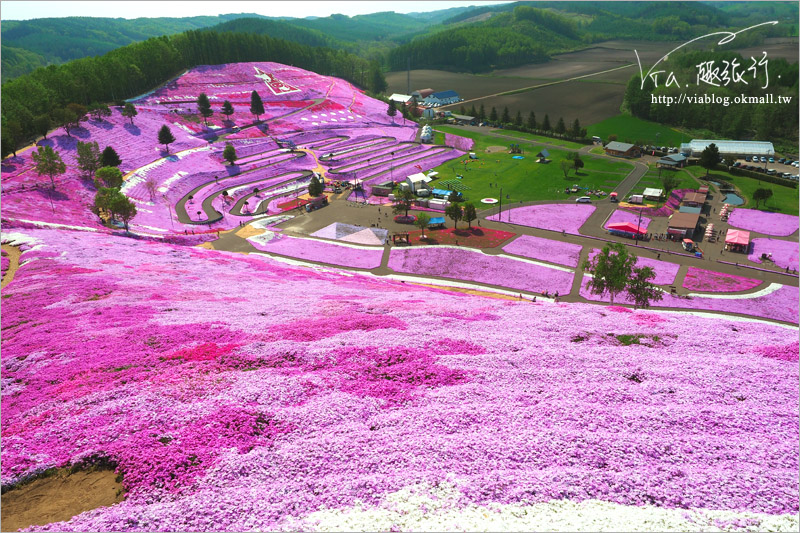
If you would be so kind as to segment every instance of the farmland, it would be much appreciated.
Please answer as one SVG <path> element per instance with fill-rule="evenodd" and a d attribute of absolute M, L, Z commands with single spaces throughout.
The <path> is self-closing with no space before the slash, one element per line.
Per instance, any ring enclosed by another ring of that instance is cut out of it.
<path fill-rule="evenodd" d="M 606 143 L 610 135 L 616 135 L 619 141 L 633 143 L 640 139 L 644 144 L 654 144 L 678 147 L 681 143 L 690 140 L 687 136 L 671 128 L 662 125 L 625 114 L 620 114 L 591 125 L 587 129 L 588 135 L 601 137 Z"/>

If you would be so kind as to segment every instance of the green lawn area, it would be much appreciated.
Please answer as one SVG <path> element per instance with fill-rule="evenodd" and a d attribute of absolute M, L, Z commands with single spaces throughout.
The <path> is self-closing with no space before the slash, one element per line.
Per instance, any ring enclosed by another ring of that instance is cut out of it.
<path fill-rule="evenodd" d="M 716 182 L 715 178 L 724 180 L 732 184 L 741 192 L 741 196 L 745 198 L 746 202 L 742 207 L 755 210 L 755 203 L 752 199 L 753 192 L 759 188 L 772 189 L 773 197 L 759 205 L 759 209 L 765 211 L 778 212 L 791 215 L 799 215 L 798 202 L 798 190 L 773 183 L 761 182 L 754 178 L 733 175 L 724 171 L 712 171 L 706 179 L 706 169 L 696 165 L 685 167 L 690 172 L 699 178 Z"/>
<path fill-rule="evenodd" d="M 549 144 L 577 150 L 586 145 L 566 140 L 542 136 L 519 131 L 500 129 L 494 129 L 490 132 L 514 137 L 540 143 L 545 143 Z"/>
<path fill-rule="evenodd" d="M 438 145 L 444 145 L 445 143 L 445 138 L 444 133 L 438 131 L 434 131 L 433 144 Z"/>
<path fill-rule="evenodd" d="M 642 194 L 645 188 L 655 188 L 659 189 L 663 188 L 663 184 L 659 175 L 659 171 L 653 165 L 649 170 L 632 189 L 629 194 Z M 674 171 L 670 170 L 662 170 L 662 176 L 667 173 L 671 173 L 681 181 L 675 189 L 696 189 L 699 185 L 697 181 L 685 170 Z M 655 202 L 656 206 L 661 206 L 665 202 Z M 649 201 L 652 205 L 654 202 Z"/>
<path fill-rule="evenodd" d="M 617 141 L 633 143 L 640 140 L 645 144 L 679 147 L 681 143 L 691 140 L 688 136 L 668 127 L 657 123 L 644 120 L 628 115 L 621 114 L 587 127 L 588 135 L 601 137 L 604 144 L 607 144 L 609 135 L 617 135 Z"/>
<path fill-rule="evenodd" d="M 434 169 L 440 174 L 433 185 L 438 188 L 442 182 L 450 182 L 457 190 L 461 190 L 468 201 L 474 202 L 479 209 L 486 206 L 479 203 L 482 198 L 498 198 L 501 187 L 504 202 L 562 200 L 579 196 L 584 193 L 566 195 L 563 188 L 576 184 L 580 187 L 611 192 L 632 169 L 632 165 L 626 161 L 587 156 L 582 157 L 585 166 L 576 177 L 574 170 L 570 170 L 565 180 L 559 162 L 566 157 L 568 150 L 549 149 L 551 163 L 545 164 L 537 163 L 535 155 L 543 148 L 539 144 L 520 142 L 525 159 L 515 161 L 510 153 L 502 152 L 489 154 L 485 151 L 488 146 L 505 146 L 497 137 L 438 125 L 437 129 L 475 139 L 474 152 L 478 155 L 478 160 L 470 160 L 466 157 L 448 162 Z M 456 175 L 463 175 L 461 180 L 456 179 Z M 446 183 L 440 188 L 448 188 Z"/>

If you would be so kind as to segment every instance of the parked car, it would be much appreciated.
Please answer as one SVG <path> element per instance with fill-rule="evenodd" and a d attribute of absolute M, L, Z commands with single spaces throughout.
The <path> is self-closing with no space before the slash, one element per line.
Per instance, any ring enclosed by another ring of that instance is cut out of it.
<path fill-rule="evenodd" d="M 776 169 L 768 169 L 767 172 L 767 174 L 774 175 L 777 173 Z"/>
<path fill-rule="evenodd" d="M 785 158 L 781 158 L 777 161 L 781 164 L 783 164 L 787 161 L 786 160 Z"/>
<path fill-rule="evenodd" d="M 767 160 L 765 156 L 761 156 L 760 158 L 760 162 L 765 163 L 767 162 Z"/>
<path fill-rule="evenodd" d="M 751 156 L 746 156 L 745 159 L 746 162 L 751 162 Z"/>
<path fill-rule="evenodd" d="M 769 163 L 774 163 L 775 161 L 773 157 L 771 157 L 768 159 Z"/>
<path fill-rule="evenodd" d="M 741 162 L 737 161 L 733 164 L 733 167 L 739 167 L 741 166 Z"/>
<path fill-rule="evenodd" d="M 587 196 L 583 196 L 576 199 L 576 203 L 591 203 L 592 200 L 591 197 Z"/>

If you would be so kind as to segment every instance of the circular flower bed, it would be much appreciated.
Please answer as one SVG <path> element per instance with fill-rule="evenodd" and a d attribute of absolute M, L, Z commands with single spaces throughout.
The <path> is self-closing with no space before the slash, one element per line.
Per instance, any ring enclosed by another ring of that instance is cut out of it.
<path fill-rule="evenodd" d="M 481 203 L 490 204 L 494 204 L 498 203 L 498 200 L 494 198 L 485 198 L 481 200 Z"/>
<path fill-rule="evenodd" d="M 394 221 L 398 223 L 407 224 L 413 224 L 416 220 L 416 216 L 412 215 L 398 215 L 394 217 Z"/>

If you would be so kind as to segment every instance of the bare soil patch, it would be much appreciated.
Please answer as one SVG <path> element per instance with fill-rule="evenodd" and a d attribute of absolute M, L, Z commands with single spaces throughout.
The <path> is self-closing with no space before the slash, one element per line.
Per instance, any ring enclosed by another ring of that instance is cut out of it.
<path fill-rule="evenodd" d="M 0 283 L 0 288 L 4 287 L 12 281 L 19 266 L 19 260 L 21 253 L 18 247 L 7 245 L 2 245 L 2 249 L 8 254 L 9 261 L 9 265 L 7 270 L 4 274 Z"/>
<path fill-rule="evenodd" d="M 488 146 L 485 151 L 488 153 L 506 152 L 508 151 L 508 147 L 502 146 Z"/>
<path fill-rule="evenodd" d="M 116 481 L 116 474 L 110 470 L 79 471 L 71 474 L 69 469 L 61 469 L 56 474 L 29 482 L 10 490 L 2 495 L 2 510 L 0 531 L 14 531 L 34 525 L 45 525 L 53 522 L 66 521 L 79 514 L 100 507 L 110 506 L 122 501 L 124 497 L 121 484 Z"/>

